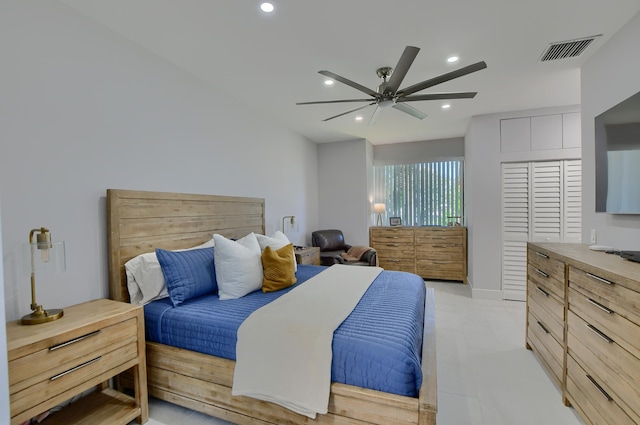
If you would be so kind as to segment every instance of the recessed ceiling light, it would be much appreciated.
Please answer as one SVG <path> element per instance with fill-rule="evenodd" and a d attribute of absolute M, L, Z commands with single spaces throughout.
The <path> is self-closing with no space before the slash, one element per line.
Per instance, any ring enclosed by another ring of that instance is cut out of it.
<path fill-rule="evenodd" d="M 449 109 L 451 105 L 449 104 L 443 104 L 442 107 L 442 109 Z"/>
<path fill-rule="evenodd" d="M 458 61 L 459 59 L 459 57 L 457 56 L 452 56 L 447 59 L 448 64 L 449 63 L 454 63 Z"/>
<path fill-rule="evenodd" d="M 362 121 L 363 119 L 363 117 L 361 116 L 356 116 L 355 119 L 357 121 Z"/>
<path fill-rule="evenodd" d="M 325 85 L 330 86 L 334 84 L 334 81 L 330 79 L 326 80 L 324 82 Z"/>
<path fill-rule="evenodd" d="M 260 7 L 263 12 L 270 13 L 274 11 L 274 6 L 272 3 L 266 2 L 264 2 L 260 4 Z"/>

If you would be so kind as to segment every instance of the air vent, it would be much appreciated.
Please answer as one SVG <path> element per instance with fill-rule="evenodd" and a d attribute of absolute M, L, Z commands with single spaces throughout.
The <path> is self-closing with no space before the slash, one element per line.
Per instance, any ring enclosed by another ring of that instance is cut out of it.
<path fill-rule="evenodd" d="M 548 61 L 557 60 L 576 57 L 582 54 L 593 41 L 601 35 L 597 35 L 580 39 L 553 43 L 545 50 L 540 59 L 541 62 Z"/>

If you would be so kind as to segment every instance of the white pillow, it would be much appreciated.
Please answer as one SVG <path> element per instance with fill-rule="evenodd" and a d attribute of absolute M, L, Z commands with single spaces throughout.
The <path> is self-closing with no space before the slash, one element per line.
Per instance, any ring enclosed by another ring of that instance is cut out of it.
<path fill-rule="evenodd" d="M 154 300 L 168 297 L 168 294 L 163 273 L 155 252 L 150 252 L 139 255 L 125 263 L 125 270 L 127 278 L 127 286 L 130 297 L 130 304 L 144 305 Z M 198 246 L 178 251 L 206 248 L 214 246 L 214 240 L 212 239 Z"/>
<path fill-rule="evenodd" d="M 257 234 L 256 233 L 256 237 L 260 246 L 262 252 L 268 246 L 275 250 L 280 248 L 291 243 L 287 237 L 284 233 L 280 231 L 276 231 L 271 237 L 263 235 Z M 297 263 L 295 257 L 295 248 L 293 248 L 294 252 L 293 259 L 294 267 L 294 271 L 297 271 Z"/>
<path fill-rule="evenodd" d="M 262 288 L 263 272 L 261 258 L 261 249 L 255 234 L 251 233 L 235 242 L 217 234 L 213 235 L 215 243 L 214 260 L 219 299 L 223 300 L 236 299 Z"/>

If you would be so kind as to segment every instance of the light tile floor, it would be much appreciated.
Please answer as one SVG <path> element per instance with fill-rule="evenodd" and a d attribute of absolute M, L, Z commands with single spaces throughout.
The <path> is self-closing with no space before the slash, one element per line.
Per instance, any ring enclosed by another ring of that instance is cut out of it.
<path fill-rule="evenodd" d="M 469 286 L 456 283 L 427 282 L 427 286 L 435 288 L 436 302 L 438 381 L 438 395 L 439 409 L 437 419 L 439 425 L 584 425 L 574 410 L 563 405 L 560 392 L 537 361 L 532 353 L 524 348 L 525 332 L 525 302 L 481 300 L 470 298 Z M 152 398 L 150 402 L 150 419 L 147 425 L 230 425 L 230 423 Z"/>

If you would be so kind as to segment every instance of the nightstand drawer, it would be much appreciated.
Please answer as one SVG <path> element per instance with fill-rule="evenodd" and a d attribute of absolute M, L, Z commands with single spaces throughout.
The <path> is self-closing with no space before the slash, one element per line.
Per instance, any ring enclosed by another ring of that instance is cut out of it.
<path fill-rule="evenodd" d="M 112 351 L 100 350 L 95 353 L 91 353 L 66 364 L 62 366 L 51 369 L 52 374 L 40 375 L 41 380 L 20 391 L 10 393 L 11 412 L 16 416 L 32 408 L 35 415 L 49 407 L 49 398 L 63 394 L 70 390 L 78 391 L 79 387 L 83 386 L 80 391 L 86 390 L 99 383 L 92 380 L 132 360 L 136 360 L 138 356 L 137 341 L 133 341 L 122 347 Z M 42 404 L 44 408 L 36 408 Z"/>
<path fill-rule="evenodd" d="M 42 380 L 74 367 L 90 358 L 94 358 L 113 350 L 136 341 L 136 333 L 137 321 L 133 318 L 123 322 L 87 333 L 82 335 L 11 361 L 10 366 L 9 380 L 11 392 L 17 392 Z"/>

